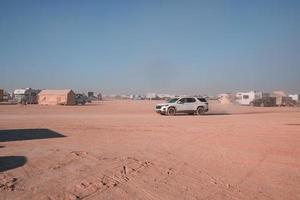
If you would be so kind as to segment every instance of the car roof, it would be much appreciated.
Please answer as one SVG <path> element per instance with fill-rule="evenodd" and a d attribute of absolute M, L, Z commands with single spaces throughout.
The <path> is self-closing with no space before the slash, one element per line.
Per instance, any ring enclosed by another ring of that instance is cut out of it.
<path fill-rule="evenodd" d="M 186 96 L 182 97 L 177 97 L 180 98 L 193 98 L 197 99 L 200 98 L 204 98 L 202 97 L 195 97 L 189 96 Z"/>

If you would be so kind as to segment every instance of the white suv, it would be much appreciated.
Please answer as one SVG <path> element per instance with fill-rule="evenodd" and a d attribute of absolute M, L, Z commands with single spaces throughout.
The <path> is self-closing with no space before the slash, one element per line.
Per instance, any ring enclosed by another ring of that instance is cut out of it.
<path fill-rule="evenodd" d="M 173 116 L 177 113 L 184 113 L 201 115 L 208 111 L 208 103 L 206 99 L 205 98 L 191 97 L 184 97 L 180 98 L 173 98 L 163 104 L 157 104 L 156 107 L 156 112 L 165 115 Z"/>

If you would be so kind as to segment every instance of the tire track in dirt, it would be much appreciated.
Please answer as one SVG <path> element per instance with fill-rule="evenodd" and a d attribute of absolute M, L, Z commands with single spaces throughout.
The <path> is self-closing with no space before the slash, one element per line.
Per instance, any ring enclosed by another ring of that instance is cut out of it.
<path fill-rule="evenodd" d="M 157 181 L 159 185 L 163 185 L 162 183 L 173 189 L 176 188 L 175 190 L 180 190 L 186 186 L 186 192 L 189 199 L 208 199 L 212 196 L 220 194 L 223 194 L 227 196 L 232 199 L 240 199 L 246 196 L 244 195 L 236 185 L 227 183 L 220 179 L 212 175 L 206 170 L 198 166 L 193 163 L 188 163 L 183 160 L 178 159 L 178 157 L 174 154 L 168 153 L 164 152 L 159 153 L 161 157 L 160 158 L 164 157 L 165 162 L 160 162 L 153 160 L 156 164 L 155 168 L 159 168 L 158 171 L 165 171 L 166 176 L 161 176 Z M 200 193 L 194 192 L 201 190 L 210 191 L 211 195 L 204 197 Z M 176 151 L 171 150 L 175 153 Z"/>
<path fill-rule="evenodd" d="M 131 157 L 127 157 L 122 159 L 118 159 L 118 163 L 115 167 L 107 169 L 103 172 L 101 174 L 95 173 L 95 176 L 90 176 L 81 180 L 74 186 L 69 189 L 69 192 L 75 195 L 79 199 L 83 199 L 90 198 L 94 195 L 114 187 L 118 187 L 118 185 L 123 184 L 130 181 L 132 176 L 136 176 L 144 170 L 154 164 L 148 161 L 141 161 L 135 158 Z"/>
<path fill-rule="evenodd" d="M 43 196 L 49 199 L 78 199 L 84 199 L 89 198 L 98 193 L 117 187 L 121 184 L 125 184 L 131 180 L 131 178 L 137 176 L 149 167 L 153 166 L 153 162 L 140 160 L 134 157 L 110 158 L 98 156 L 88 152 L 82 151 L 71 151 L 64 158 L 51 166 L 45 171 L 44 171 L 38 175 L 42 177 L 36 181 L 35 184 L 28 188 L 25 187 L 26 190 L 31 191 L 37 196 Z M 29 198 L 30 194 L 25 197 Z M 37 177 L 30 177 L 35 179 Z M 54 187 L 49 187 L 50 185 Z"/>
<path fill-rule="evenodd" d="M 17 187 L 18 182 L 20 182 L 20 178 L 15 177 L 8 174 L 0 173 L 0 191 L 10 191 L 8 192 L 17 191 L 22 191 L 23 189 L 19 187 Z"/>

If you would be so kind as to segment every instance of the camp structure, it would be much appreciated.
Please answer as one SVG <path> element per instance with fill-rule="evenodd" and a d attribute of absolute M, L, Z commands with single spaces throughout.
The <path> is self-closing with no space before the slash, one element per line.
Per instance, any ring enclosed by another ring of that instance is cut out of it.
<path fill-rule="evenodd" d="M 3 101 L 4 91 L 3 89 L 0 89 L 0 102 L 2 102 Z"/>
<path fill-rule="evenodd" d="M 296 103 L 297 102 L 293 100 L 292 97 L 287 96 L 285 92 L 281 91 L 275 91 L 270 95 L 276 98 L 276 105 L 279 106 L 294 106 Z"/>
<path fill-rule="evenodd" d="M 293 98 L 291 99 L 298 103 L 300 103 L 300 95 L 298 94 L 290 94 L 292 95 L 287 95 L 291 98 Z"/>
<path fill-rule="evenodd" d="M 70 89 L 66 89 L 64 90 L 43 90 L 39 93 L 38 98 L 38 103 L 42 105 L 74 105 L 76 104 L 75 97 L 75 93 Z"/>
<path fill-rule="evenodd" d="M 17 103 L 33 104 L 37 104 L 37 96 L 40 91 L 41 90 L 29 88 L 25 88 L 23 89 L 16 89 L 14 92 L 14 96 Z"/>
<path fill-rule="evenodd" d="M 263 93 L 261 92 L 253 91 L 249 91 L 251 92 L 238 92 L 236 95 L 236 99 L 237 103 L 239 103 L 241 105 L 250 105 L 254 100 L 259 99 L 263 97 Z"/>
<path fill-rule="evenodd" d="M 146 99 L 150 100 L 154 100 L 159 99 L 157 94 L 155 93 L 147 93 L 146 95 Z"/>

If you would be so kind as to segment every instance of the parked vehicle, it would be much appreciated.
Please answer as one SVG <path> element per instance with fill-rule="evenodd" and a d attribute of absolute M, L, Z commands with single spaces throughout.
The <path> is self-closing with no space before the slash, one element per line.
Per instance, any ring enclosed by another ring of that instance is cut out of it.
<path fill-rule="evenodd" d="M 173 98 L 163 104 L 157 104 L 156 107 L 156 112 L 161 114 L 163 115 L 167 115 L 172 116 L 178 114 L 176 113 L 181 113 L 194 114 L 201 115 L 208 111 L 208 103 L 206 99 L 204 98 L 188 97 L 185 97 L 181 98 Z"/>
<path fill-rule="evenodd" d="M 10 93 L 6 92 L 4 92 L 3 99 L 4 102 L 8 102 L 8 101 L 12 100 L 12 95 Z"/>
<path fill-rule="evenodd" d="M 276 98 L 274 97 L 264 97 L 262 98 L 256 99 L 251 102 L 250 105 L 257 107 L 271 107 L 276 106 Z"/>
<path fill-rule="evenodd" d="M 238 92 L 236 95 L 236 102 L 237 102 L 241 105 L 251 105 L 251 102 L 257 99 L 258 99 L 262 98 L 264 94 L 261 92 L 253 91 L 249 91 L 251 92 Z"/>
<path fill-rule="evenodd" d="M 26 104 L 37 104 L 38 102 L 37 96 L 40 91 L 41 90 L 36 90 L 31 88 L 27 88 L 25 89 L 18 89 L 14 91 L 14 96 L 17 103 Z"/>
<path fill-rule="evenodd" d="M 87 103 L 88 99 L 88 97 L 86 95 L 82 94 L 78 94 L 80 93 L 76 94 L 75 99 L 76 106 L 77 105 L 81 104 L 79 105 L 85 105 Z"/>

